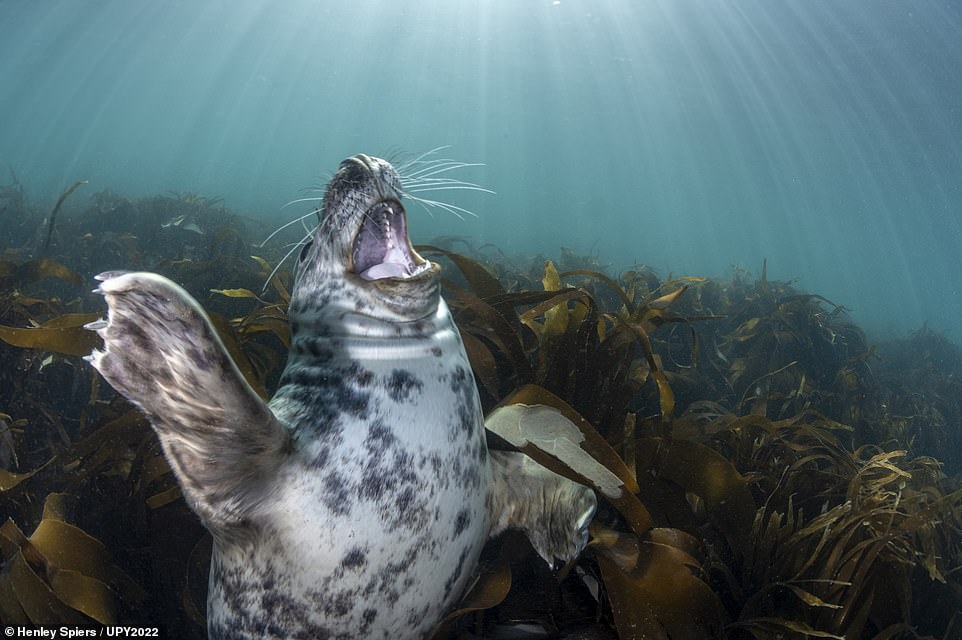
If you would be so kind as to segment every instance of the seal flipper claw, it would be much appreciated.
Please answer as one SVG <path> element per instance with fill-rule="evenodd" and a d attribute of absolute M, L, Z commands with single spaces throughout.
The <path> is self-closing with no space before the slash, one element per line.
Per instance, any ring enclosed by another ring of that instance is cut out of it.
<path fill-rule="evenodd" d="M 108 320 L 95 322 L 89 327 L 104 338 L 104 350 L 96 350 L 87 358 L 112 386 L 146 414 L 159 438 L 189 504 L 213 532 L 226 533 L 226 528 L 245 520 L 270 491 L 270 482 L 289 444 L 289 434 L 245 380 L 226 351 L 205 313 L 187 292 L 168 279 L 153 273 L 106 272 L 96 277 L 103 281 L 98 289 L 109 305 Z"/>
<path fill-rule="evenodd" d="M 82 327 L 88 330 L 94 331 L 99 333 L 103 329 L 107 328 L 107 321 L 103 318 L 91 322 L 86 324 Z"/>
<path fill-rule="evenodd" d="M 98 281 L 105 281 L 113 278 L 122 276 L 131 272 L 124 270 L 114 270 L 102 272 L 94 276 L 94 279 Z"/>
<path fill-rule="evenodd" d="M 517 528 L 525 532 L 535 550 L 551 566 L 557 558 L 566 562 L 578 555 L 587 543 L 588 526 L 596 510 L 596 499 L 592 490 L 552 472 L 520 452 L 490 451 L 489 456 L 492 470 L 491 503 L 492 536 L 508 528 Z"/>

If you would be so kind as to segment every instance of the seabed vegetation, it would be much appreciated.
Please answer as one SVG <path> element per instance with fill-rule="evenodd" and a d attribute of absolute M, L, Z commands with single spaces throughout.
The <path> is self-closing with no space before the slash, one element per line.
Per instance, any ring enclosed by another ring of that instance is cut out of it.
<path fill-rule="evenodd" d="M 928 328 L 889 343 L 871 344 L 840 305 L 782 282 L 736 269 L 728 279 L 662 277 L 644 265 L 615 274 L 603 268 L 603 256 L 510 257 L 458 238 L 440 238 L 418 250 L 444 265 L 444 293 L 460 326 L 486 412 L 498 410 L 523 427 L 514 445 L 492 433 L 491 447 L 521 449 L 551 469 L 596 488 L 600 504 L 586 553 L 556 573 L 545 567 L 521 536 L 509 533 L 487 545 L 478 581 L 435 634 L 435 640 L 507 637 L 508 630 L 537 638 L 705 640 L 840 638 L 855 640 L 962 638 L 962 349 Z M 219 200 L 182 193 L 133 200 L 77 182 L 46 212 L 31 206 L 14 176 L 0 191 L 0 221 L 7 239 L 0 256 L 0 615 L 5 624 L 162 624 L 171 638 L 203 638 L 210 539 L 184 503 L 149 424 L 82 359 L 100 339 L 82 326 L 104 315 L 103 299 L 90 293 L 93 274 L 110 269 L 156 270 L 179 282 L 205 305 L 240 369 L 259 393 L 269 397 L 286 359 L 290 273 L 273 269 L 286 251 L 280 244 L 257 247 L 268 230 L 227 210 Z M 534 405 L 548 405 L 567 419 L 567 432 L 525 417 Z M 598 468 L 554 454 L 567 445 L 588 453 Z"/>

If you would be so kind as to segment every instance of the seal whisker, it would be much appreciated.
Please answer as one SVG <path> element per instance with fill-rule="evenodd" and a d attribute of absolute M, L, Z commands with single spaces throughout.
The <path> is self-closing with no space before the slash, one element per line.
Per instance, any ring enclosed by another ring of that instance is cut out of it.
<path fill-rule="evenodd" d="M 283 230 L 299 222 L 302 222 L 310 216 L 319 214 L 319 210 L 315 209 L 282 225 L 274 231 L 257 246 L 262 249 L 266 244 L 268 242 Z"/>
<path fill-rule="evenodd" d="M 413 165 L 425 162 L 423 159 L 429 156 L 449 148 L 451 148 L 451 145 L 443 145 L 434 148 L 417 156 L 417 157 L 411 160 L 397 166 L 395 168 L 399 175 L 405 170 Z"/>
<path fill-rule="evenodd" d="M 482 163 L 469 163 L 446 158 L 425 160 L 425 158 L 447 147 L 438 147 L 402 165 L 397 172 L 402 186 L 402 194 L 416 202 L 431 215 L 431 209 L 442 209 L 462 219 L 466 216 L 477 217 L 475 213 L 463 207 L 417 195 L 416 194 L 437 191 L 455 190 L 474 191 L 493 194 L 493 191 L 476 183 L 440 175 L 460 169 L 486 166 Z"/>
<path fill-rule="evenodd" d="M 473 217 L 479 217 L 476 213 L 459 206 L 413 195 L 414 194 L 406 193 L 409 198 L 423 205 L 430 207 L 434 207 L 442 209 L 456 216 L 460 219 L 464 220 L 464 214 Z"/>
<path fill-rule="evenodd" d="M 307 216 L 302 216 L 300 219 L 302 227 L 306 235 L 300 242 L 303 243 L 306 239 L 308 237 L 313 234 L 316 230 L 320 228 L 321 223 L 316 224 L 312 227 L 307 224 L 305 220 Z"/>
<path fill-rule="evenodd" d="M 430 178 L 426 179 L 410 181 L 405 187 L 407 189 L 411 189 L 419 187 L 439 185 L 461 185 L 482 188 L 479 184 L 463 180 L 448 178 Z"/>
<path fill-rule="evenodd" d="M 296 199 L 289 202 L 282 206 L 279 210 L 283 210 L 295 204 L 306 202 L 318 202 L 322 200 L 322 196 L 315 197 L 308 197 Z"/>
<path fill-rule="evenodd" d="M 462 183 L 471 184 L 466 181 L 449 178 L 428 178 L 424 179 L 408 180 L 405 186 L 408 188 L 427 185 L 438 184 L 451 184 Z"/>
<path fill-rule="evenodd" d="M 436 186 L 433 187 L 428 186 L 405 190 L 406 194 L 448 190 L 460 190 L 477 191 L 491 194 L 495 194 L 494 191 L 476 185 L 466 184 L 462 184 L 458 185 Z"/>
<path fill-rule="evenodd" d="M 272 270 L 266 279 L 262 287 L 262 293 L 266 292 L 271 281 L 275 276 L 284 264 L 296 250 L 305 245 L 306 241 L 310 238 L 314 231 L 318 227 L 315 227 L 298 242 L 293 244 L 290 249 Z"/>
<path fill-rule="evenodd" d="M 408 174 L 399 174 L 401 179 L 402 183 L 412 180 L 423 179 L 453 170 L 474 167 L 483 167 L 485 163 L 467 163 L 450 160 L 445 160 L 420 169 Z"/>
<path fill-rule="evenodd" d="M 434 212 L 418 198 L 414 196 L 407 196 L 412 200 L 426 212 L 430 217 L 434 218 Z"/>
<path fill-rule="evenodd" d="M 421 163 L 423 166 L 411 168 L 410 172 L 398 173 L 402 179 L 416 177 L 435 170 L 447 167 L 448 169 L 458 168 L 459 162 L 452 159 L 447 158 L 443 159 L 432 160 L 428 162 Z"/>
<path fill-rule="evenodd" d="M 322 182 L 317 182 L 299 190 L 303 193 L 308 192 L 317 192 L 322 193 L 326 190 L 326 186 L 333 177 L 333 174 L 328 171 L 324 171 L 321 175 Z"/>
<path fill-rule="evenodd" d="M 458 178 L 446 177 L 425 177 L 421 177 L 405 180 L 406 184 L 434 183 L 443 182 L 469 182 Z"/>

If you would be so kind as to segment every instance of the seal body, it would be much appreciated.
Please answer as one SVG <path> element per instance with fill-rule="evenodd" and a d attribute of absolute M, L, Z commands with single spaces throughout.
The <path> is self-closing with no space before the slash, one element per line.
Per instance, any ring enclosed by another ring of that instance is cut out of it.
<path fill-rule="evenodd" d="M 279 469 L 275 493 L 257 528 L 257 539 L 246 543 L 221 543 L 211 575 L 210 624 L 212 638 L 248 629 L 250 637 L 264 637 L 265 625 L 279 609 L 291 616 L 282 624 L 312 631 L 312 637 L 335 637 L 337 628 L 354 630 L 349 637 L 419 637 L 427 633 L 461 592 L 472 571 L 489 530 L 486 494 L 489 485 L 487 452 L 473 378 L 446 306 L 441 302 L 432 316 L 409 324 L 373 322 L 334 302 L 321 291 L 293 298 L 290 314 L 295 327 L 290 360 L 270 407 L 281 422 L 291 425 L 295 454 Z M 334 307 L 341 309 L 336 325 L 323 320 Z"/>
<path fill-rule="evenodd" d="M 595 501 L 590 491 L 541 468 L 534 470 L 522 454 L 487 452 L 482 415 L 471 368 L 449 311 L 439 294 L 439 267 L 416 254 L 408 239 L 399 178 L 388 162 L 362 155 L 346 160 L 327 187 L 320 224 L 299 256 L 288 314 L 292 337 L 289 358 L 273 399 L 266 405 L 252 390 L 229 357 L 199 304 L 175 283 L 151 273 L 106 273 L 98 276 L 109 307 L 108 319 L 91 325 L 104 339 L 105 347 L 88 358 L 107 380 L 147 414 L 188 502 L 214 536 L 208 607 L 210 638 L 424 638 L 463 593 L 487 537 L 508 526 L 549 534 L 531 538 L 557 540 L 537 547 L 546 560 L 578 554 Z"/>

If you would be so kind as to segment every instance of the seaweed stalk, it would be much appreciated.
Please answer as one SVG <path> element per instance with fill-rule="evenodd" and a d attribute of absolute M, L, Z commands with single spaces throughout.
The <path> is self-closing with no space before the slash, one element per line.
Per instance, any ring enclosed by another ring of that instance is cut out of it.
<path fill-rule="evenodd" d="M 61 194 L 57 202 L 50 215 L 48 226 L 48 232 L 41 251 L 45 252 L 48 250 L 51 240 L 56 217 L 64 201 L 80 186 L 89 182 L 86 180 L 79 180 L 74 183 Z"/>

